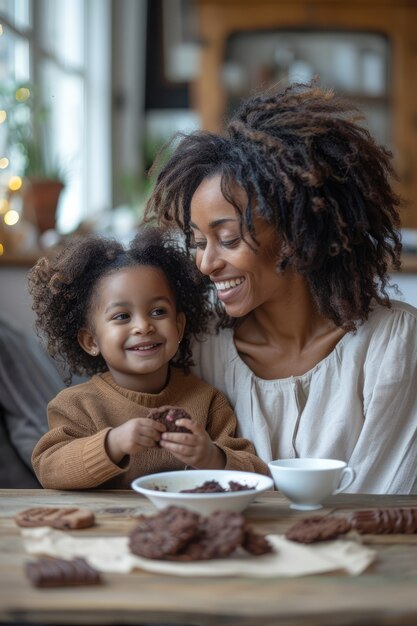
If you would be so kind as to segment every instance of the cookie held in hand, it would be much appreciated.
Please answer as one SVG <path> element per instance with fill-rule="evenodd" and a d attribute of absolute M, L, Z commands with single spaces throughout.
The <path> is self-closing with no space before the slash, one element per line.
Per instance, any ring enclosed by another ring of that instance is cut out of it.
<path fill-rule="evenodd" d="M 167 432 L 190 433 L 192 432 L 186 427 L 176 425 L 177 420 L 184 419 L 191 419 L 191 417 L 184 409 L 168 405 L 152 410 L 148 415 L 148 417 L 165 425 Z"/>
<path fill-rule="evenodd" d="M 93 526 L 95 522 L 95 517 L 93 512 L 87 509 L 77 508 L 49 507 L 37 507 L 24 510 L 18 513 L 15 517 L 16 524 L 21 527 L 35 527 L 48 526 L 59 529 L 79 529 Z"/>

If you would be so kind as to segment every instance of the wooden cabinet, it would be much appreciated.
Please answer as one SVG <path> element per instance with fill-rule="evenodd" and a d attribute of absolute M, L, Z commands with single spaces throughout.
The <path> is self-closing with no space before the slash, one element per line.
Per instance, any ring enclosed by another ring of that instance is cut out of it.
<path fill-rule="evenodd" d="M 372 95 L 352 92 L 350 97 L 366 110 L 367 105 L 379 107 L 385 117 L 382 123 L 386 126 L 387 143 L 394 153 L 395 166 L 401 180 L 397 189 L 407 202 L 402 213 L 402 226 L 417 228 L 417 0 L 196 0 L 199 28 L 202 43 L 201 58 L 201 70 L 193 85 L 193 103 L 200 115 L 204 129 L 219 131 L 233 106 L 233 100 L 226 85 L 224 72 L 230 51 L 230 42 L 240 34 L 257 33 L 269 36 L 271 32 L 284 33 L 295 31 L 320 37 L 320 33 L 355 33 L 382 36 L 387 42 L 386 72 L 387 80 L 380 95 Z"/>

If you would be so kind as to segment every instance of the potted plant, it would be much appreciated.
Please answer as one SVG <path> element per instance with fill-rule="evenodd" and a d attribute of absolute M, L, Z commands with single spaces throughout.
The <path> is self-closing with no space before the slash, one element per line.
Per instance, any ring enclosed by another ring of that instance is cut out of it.
<path fill-rule="evenodd" d="M 29 85 L 14 85 L 1 91 L 3 107 L 7 114 L 7 144 L 14 173 L 21 175 L 23 182 L 22 192 L 23 206 L 23 216 L 29 221 L 35 224 L 40 234 L 49 229 L 55 229 L 56 211 L 60 195 L 65 185 L 65 177 L 62 167 L 54 163 L 48 143 L 48 129 L 49 109 L 39 103 L 34 90 Z"/>

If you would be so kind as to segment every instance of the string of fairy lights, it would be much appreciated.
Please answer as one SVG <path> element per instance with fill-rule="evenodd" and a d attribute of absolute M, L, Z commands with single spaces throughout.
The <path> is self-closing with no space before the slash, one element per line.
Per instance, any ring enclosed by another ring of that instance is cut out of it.
<path fill-rule="evenodd" d="M 21 176 L 12 170 L 13 165 L 10 160 L 8 155 L 0 153 L 0 173 L 1 177 L 0 186 L 0 221 L 3 227 L 0 231 L 0 239 L 5 226 L 7 228 L 12 227 L 17 224 L 20 218 L 20 211 L 15 208 L 15 204 L 16 195 L 21 191 L 23 184 L 23 180 Z M 13 95 L 14 104 L 23 103 L 27 101 L 31 95 L 30 89 L 26 87 L 17 87 Z M 7 128 L 9 113 L 7 108 L 0 108 L 0 132 L 4 129 L 7 137 Z M 6 252 L 6 246 L 4 242 L 0 240 L 0 256 Z M 0 37 L 3 36 L 3 27 L 0 23 Z M 4 142 L 4 150 L 7 150 L 7 142 Z M 6 128 L 1 129 L 4 125 Z"/>

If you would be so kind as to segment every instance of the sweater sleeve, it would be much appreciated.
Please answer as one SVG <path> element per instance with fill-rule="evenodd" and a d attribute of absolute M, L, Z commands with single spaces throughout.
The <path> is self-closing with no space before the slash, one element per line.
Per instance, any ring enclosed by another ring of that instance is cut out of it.
<path fill-rule="evenodd" d="M 34 449 L 32 457 L 32 464 L 38 479 L 44 488 L 59 489 L 84 489 L 97 487 L 108 480 L 127 471 L 128 466 L 121 467 L 113 463 L 107 453 L 105 446 L 105 440 L 110 428 L 99 430 L 84 412 L 81 416 L 81 408 L 76 409 L 79 415 L 75 416 L 74 409 L 66 411 L 65 406 L 56 398 L 48 404 L 48 417 L 50 429 L 39 441 Z"/>
<path fill-rule="evenodd" d="M 210 406 L 207 424 L 207 431 L 213 441 L 224 453 L 226 457 L 226 464 L 225 469 L 229 469 L 244 471 L 250 471 L 269 475 L 269 471 L 267 466 L 255 453 L 255 449 L 253 445 L 249 440 L 235 436 L 237 425 L 236 417 L 232 409 L 225 396 L 218 391 L 216 391 Z"/>

